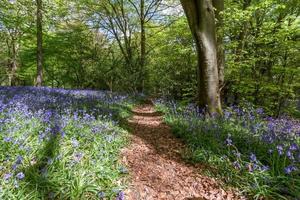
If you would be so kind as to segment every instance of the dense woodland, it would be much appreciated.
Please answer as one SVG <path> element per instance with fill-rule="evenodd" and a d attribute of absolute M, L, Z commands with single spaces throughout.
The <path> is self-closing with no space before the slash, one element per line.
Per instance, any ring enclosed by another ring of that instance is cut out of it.
<path fill-rule="evenodd" d="M 145 1 L 95 1 L 91 0 L 69 1 L 36 1 L 19 0 L 15 1 L 1 1 L 0 8 L 0 47 L 1 85 L 40 85 L 41 77 L 37 79 L 37 74 L 42 74 L 43 85 L 53 87 L 103 89 L 113 91 L 136 92 L 162 96 L 167 96 L 186 101 L 195 101 L 197 96 L 197 52 L 189 26 L 179 1 L 163 1 L 159 0 Z M 299 30 L 299 3 L 295 0 L 284 1 L 276 0 L 259 1 L 253 0 L 234 1 L 226 0 L 224 10 L 222 5 L 218 11 L 216 21 L 218 38 L 219 60 L 223 66 L 220 70 L 220 88 L 222 100 L 226 105 L 242 103 L 246 101 L 265 108 L 272 115 L 278 115 L 283 113 L 296 114 L 297 100 L 299 96 Z M 37 50 L 43 53 L 37 68 Z M 37 45 L 38 40 L 41 45 Z M 41 11 L 36 12 L 37 8 Z"/>
<path fill-rule="evenodd" d="M 208 199 L 300 199 L 300 43 L 300 5 L 299 0 L 50 0 L 0 0 L 0 199 L 130 199 L 167 199 L 203 198 Z M 169 178 L 167 169 L 173 169 L 175 174 L 169 186 L 159 181 L 162 177 Z M 184 172 L 194 166 L 191 178 Z M 189 178 L 198 186 L 185 185 Z M 120 151 L 127 162 L 120 161 Z M 216 179 L 203 179 L 203 175 Z M 158 187 L 168 190 L 165 194 Z M 128 191 L 128 185 L 136 188 Z M 129 184 L 128 175 L 133 183 Z M 138 179 L 140 175 L 144 182 Z"/>

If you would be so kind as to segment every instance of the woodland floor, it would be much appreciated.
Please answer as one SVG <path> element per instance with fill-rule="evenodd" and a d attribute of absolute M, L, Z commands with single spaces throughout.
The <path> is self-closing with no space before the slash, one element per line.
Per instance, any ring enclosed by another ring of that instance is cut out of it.
<path fill-rule="evenodd" d="M 130 176 L 130 187 L 125 192 L 126 200 L 170 200 L 215 199 L 219 200 L 226 199 L 246 199 L 236 194 L 233 190 L 224 190 L 217 181 L 201 174 L 204 166 L 198 165 L 197 166 L 186 163 L 182 158 L 181 153 L 185 148 L 183 143 L 172 135 L 170 128 L 164 123 L 160 113 L 155 112 L 153 105 L 149 104 L 145 104 L 137 107 L 133 110 L 134 116 L 128 122 L 132 130 L 131 145 L 122 151 L 122 162 L 128 167 Z"/>

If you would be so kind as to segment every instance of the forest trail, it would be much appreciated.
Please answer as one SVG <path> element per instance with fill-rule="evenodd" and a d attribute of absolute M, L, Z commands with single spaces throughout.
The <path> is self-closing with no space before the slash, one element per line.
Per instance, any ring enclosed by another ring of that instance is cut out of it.
<path fill-rule="evenodd" d="M 149 104 L 144 104 L 133 109 L 134 116 L 127 121 L 132 130 L 131 143 L 129 147 L 122 150 L 122 162 L 128 167 L 130 176 L 130 186 L 125 192 L 126 200 L 188 200 L 215 199 L 219 200 L 226 199 L 243 199 L 236 195 L 231 191 L 224 191 L 214 179 L 201 175 L 201 166 L 195 166 L 185 163 L 181 156 L 181 152 L 184 148 L 184 145 L 172 135 L 170 128 L 164 123 L 160 113 L 155 112 L 153 105 Z"/>

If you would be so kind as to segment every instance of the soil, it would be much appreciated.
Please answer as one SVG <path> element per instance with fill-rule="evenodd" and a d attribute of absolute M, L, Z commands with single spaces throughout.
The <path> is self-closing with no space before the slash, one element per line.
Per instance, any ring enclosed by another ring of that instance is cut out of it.
<path fill-rule="evenodd" d="M 129 187 L 125 192 L 125 200 L 203 200 L 207 199 L 211 200 L 236 199 L 246 199 L 238 194 L 237 190 L 231 189 L 223 189 L 219 181 L 201 174 L 205 166 L 188 164 L 184 160 L 181 153 L 185 148 L 184 143 L 172 135 L 170 127 L 164 123 L 161 113 L 156 112 L 152 104 L 144 104 L 133 109 L 134 116 L 128 122 L 132 131 L 131 140 L 131 144 L 126 148 L 122 150 L 122 163 L 127 166 L 131 178 Z"/>

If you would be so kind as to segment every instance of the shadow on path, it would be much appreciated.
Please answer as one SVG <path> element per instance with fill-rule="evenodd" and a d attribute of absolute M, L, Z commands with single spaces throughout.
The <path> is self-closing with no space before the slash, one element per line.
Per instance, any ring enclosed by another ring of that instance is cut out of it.
<path fill-rule="evenodd" d="M 186 163 L 181 157 L 181 153 L 185 147 L 183 143 L 172 135 L 170 128 L 162 120 L 162 114 L 154 110 L 153 105 L 148 103 L 138 107 L 133 110 L 134 115 L 128 122 L 132 132 L 132 144 L 122 152 L 123 159 L 123 163 L 128 166 L 132 180 L 132 184 L 126 192 L 127 197 L 131 200 L 166 199 L 170 200 L 193 199 L 241 199 L 234 195 L 232 191 L 224 191 L 216 181 L 210 178 L 201 175 L 200 173 L 203 168 L 200 164 L 196 166 Z"/>

